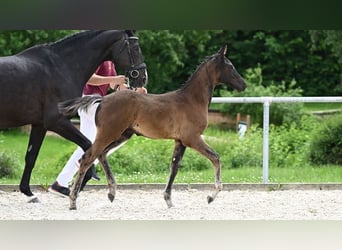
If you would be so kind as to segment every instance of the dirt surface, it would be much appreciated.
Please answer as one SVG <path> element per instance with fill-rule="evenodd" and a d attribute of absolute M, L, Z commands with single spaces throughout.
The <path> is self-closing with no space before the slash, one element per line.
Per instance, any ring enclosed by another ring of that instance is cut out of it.
<path fill-rule="evenodd" d="M 172 196 L 175 207 L 168 209 L 163 198 L 163 190 L 118 190 L 113 204 L 107 198 L 107 189 L 82 191 L 77 201 L 77 211 L 69 211 L 69 199 L 59 197 L 49 193 L 41 191 L 35 192 L 41 202 L 37 203 L 27 203 L 26 197 L 18 192 L 0 191 L 0 220 L 7 220 L 342 220 L 342 190 L 296 190 L 274 191 L 235 190 L 229 191 L 225 190 L 221 192 L 213 203 L 207 205 L 206 198 L 211 192 L 207 190 L 192 189 L 188 190 L 174 190 Z"/>

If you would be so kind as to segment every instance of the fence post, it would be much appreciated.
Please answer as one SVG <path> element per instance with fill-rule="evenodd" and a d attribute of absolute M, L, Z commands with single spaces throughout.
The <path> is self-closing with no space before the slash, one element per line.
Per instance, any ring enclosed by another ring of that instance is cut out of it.
<path fill-rule="evenodd" d="M 265 97 L 263 105 L 263 184 L 268 184 L 269 180 L 269 113 L 271 101 L 271 97 Z"/>

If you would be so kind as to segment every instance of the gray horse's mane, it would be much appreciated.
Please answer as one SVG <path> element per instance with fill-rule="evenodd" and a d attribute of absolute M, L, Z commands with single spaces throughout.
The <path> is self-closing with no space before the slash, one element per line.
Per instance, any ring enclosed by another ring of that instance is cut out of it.
<path fill-rule="evenodd" d="M 87 30 L 89 31 L 83 31 L 74 33 L 60 39 L 54 42 L 48 43 L 44 43 L 35 45 L 26 49 L 19 53 L 25 53 L 26 51 L 30 51 L 35 49 L 38 48 L 48 46 L 57 47 L 58 50 L 58 47 L 63 45 L 68 42 L 72 42 L 75 38 L 85 37 L 89 37 L 95 35 L 96 35 L 102 31 Z"/>
<path fill-rule="evenodd" d="M 102 32 L 101 30 L 86 30 L 88 31 L 83 31 L 71 34 L 70 35 L 60 39 L 54 42 L 45 45 L 56 46 L 57 46 L 63 43 L 67 42 L 72 41 L 76 38 L 85 37 L 89 37 L 91 34 L 91 36 L 96 35 Z"/>

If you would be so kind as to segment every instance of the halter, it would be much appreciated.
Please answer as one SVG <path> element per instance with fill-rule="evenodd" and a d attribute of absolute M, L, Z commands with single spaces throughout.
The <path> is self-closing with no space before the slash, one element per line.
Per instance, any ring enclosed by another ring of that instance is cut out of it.
<path fill-rule="evenodd" d="M 137 65 L 135 65 L 134 58 L 132 55 L 132 54 L 129 44 L 130 46 L 130 40 L 138 40 L 138 37 L 134 36 L 130 37 L 129 38 L 127 34 L 125 34 L 125 38 L 123 43 L 120 49 L 119 54 L 121 54 L 125 46 L 127 46 L 127 48 L 130 60 L 131 65 L 129 70 L 127 71 L 126 76 L 128 75 L 128 77 L 126 77 L 126 83 L 131 90 L 131 86 L 129 84 L 129 78 L 135 79 L 139 77 L 140 75 L 139 69 L 146 69 L 146 65 L 145 63 L 141 63 Z"/>

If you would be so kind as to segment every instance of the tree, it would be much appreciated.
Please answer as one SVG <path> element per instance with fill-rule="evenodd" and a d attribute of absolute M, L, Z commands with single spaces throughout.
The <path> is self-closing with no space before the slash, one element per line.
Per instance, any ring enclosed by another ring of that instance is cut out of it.
<path fill-rule="evenodd" d="M 323 48 L 331 50 L 332 54 L 337 58 L 338 64 L 339 65 L 331 65 L 338 68 L 340 73 L 340 83 L 335 86 L 335 88 L 336 92 L 341 93 L 342 93 L 342 71 L 341 67 L 342 61 L 342 46 L 341 42 L 342 38 L 342 31 L 338 30 L 319 30 L 321 31 L 313 30 L 315 31 L 310 31 L 311 38 L 313 43 L 313 48 L 323 47 Z"/>
<path fill-rule="evenodd" d="M 254 30 L 250 31 L 232 30 L 196 30 L 174 31 L 170 30 L 148 31 L 139 31 L 140 43 L 149 69 L 149 91 L 153 93 L 160 93 L 176 89 L 188 79 L 203 58 L 214 53 L 224 44 L 228 44 L 228 56 L 242 75 L 249 69 L 259 67 L 263 70 L 263 83 L 265 87 L 272 85 L 282 85 L 284 81 L 287 85 L 294 81 L 303 89 L 303 95 L 309 96 L 328 95 L 342 95 L 340 74 L 341 70 L 341 64 L 338 60 L 337 54 L 330 45 L 320 41 L 314 47 L 309 31 L 302 30 L 288 31 L 272 31 Z M 340 45 L 336 36 L 336 46 Z M 216 94 L 220 91 L 219 87 Z"/>
<path fill-rule="evenodd" d="M 161 93 L 177 89 L 186 82 L 189 77 L 205 57 L 218 51 L 222 45 L 228 44 L 228 56 L 243 77 L 248 70 L 260 67 L 263 73 L 263 86 L 277 86 L 282 87 L 285 81 L 285 87 L 294 80 L 303 91 L 303 95 L 309 96 L 330 95 L 342 95 L 342 70 L 341 66 L 342 60 L 342 46 L 340 42 L 342 38 L 342 31 L 331 30 L 327 31 L 289 30 L 276 31 L 258 30 L 141 30 L 136 33 L 140 39 L 140 43 L 147 65 L 149 77 L 148 89 L 150 93 Z M 24 30 L 20 31 L 0 31 L 0 56 L 12 55 L 37 44 L 53 42 L 75 32 L 71 30 Z M 215 94 L 220 94 L 219 87 Z"/>
<path fill-rule="evenodd" d="M 0 56 L 6 56 L 15 54 L 29 47 L 39 44 L 51 42 L 55 41 L 75 32 L 71 30 L 17 30 L 15 31 L 0 31 Z"/>
<path fill-rule="evenodd" d="M 341 82 L 339 76 L 341 69 L 341 63 L 338 63 L 337 58 L 333 53 L 330 46 L 323 46 L 321 41 L 314 48 L 310 35 L 310 31 L 301 30 L 277 31 L 253 30 L 255 31 L 224 31 L 214 39 L 228 40 L 231 45 L 231 54 L 229 56 L 236 67 L 243 75 L 249 69 L 260 67 L 263 73 L 263 85 L 266 87 L 272 85 L 282 85 L 283 81 L 288 86 L 294 79 L 297 85 L 303 89 L 303 95 L 309 96 L 328 95 L 341 95 L 342 91 L 338 87 Z"/>

